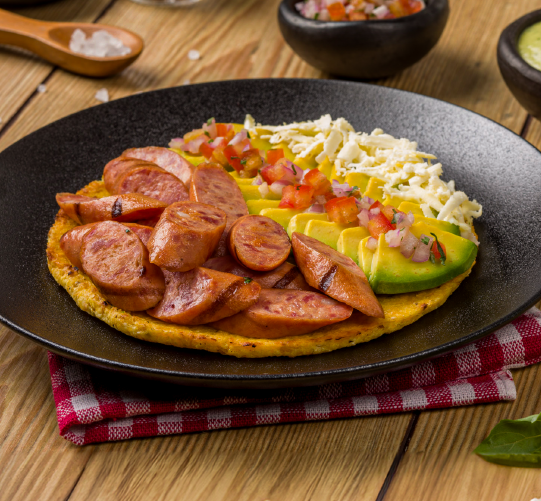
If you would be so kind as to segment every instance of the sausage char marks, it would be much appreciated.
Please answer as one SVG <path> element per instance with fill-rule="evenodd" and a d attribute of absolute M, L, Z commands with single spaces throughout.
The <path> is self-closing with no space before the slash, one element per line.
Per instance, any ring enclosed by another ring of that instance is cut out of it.
<path fill-rule="evenodd" d="M 151 262 L 169 271 L 188 271 L 201 265 L 208 259 L 218 244 L 226 225 L 226 213 L 220 209 L 206 204 L 194 202 L 179 202 L 168 206 L 160 218 L 147 244 L 149 249 Z"/>
<path fill-rule="evenodd" d="M 434 289 L 405 294 L 377 296 L 385 313 L 385 318 L 368 317 L 356 311 L 347 319 L 335 324 L 329 325 L 303 335 L 289 336 L 274 339 L 258 338 L 230 333 L 208 325 L 186 326 L 161 321 L 144 313 L 130 312 L 110 304 L 104 295 L 81 269 L 74 268 L 60 247 L 60 239 L 67 231 L 76 227 L 77 223 L 67 215 L 65 211 L 60 210 L 50 230 L 47 245 L 47 263 L 52 276 L 71 296 L 79 308 L 127 335 L 149 342 L 155 342 L 182 348 L 197 349 L 243 358 L 254 358 L 284 356 L 293 357 L 325 353 L 369 341 L 382 335 L 396 331 L 414 322 L 443 304 L 464 279 L 469 275 L 470 271 Z M 94 181 L 77 193 L 77 195 L 101 199 L 110 195 L 101 181 Z M 271 287 L 294 267 L 287 262 L 272 272 L 252 272 L 270 275 Z M 281 267 L 290 267 L 276 280 L 272 273 L 282 273 Z"/>
<path fill-rule="evenodd" d="M 302 233 L 294 232 L 292 236 L 292 243 L 295 259 L 308 284 L 320 290 L 330 296 L 352 307 L 369 316 L 376 317 L 384 317 L 384 311 L 372 290 L 365 275 L 359 266 L 350 258 L 319 241 Z"/>

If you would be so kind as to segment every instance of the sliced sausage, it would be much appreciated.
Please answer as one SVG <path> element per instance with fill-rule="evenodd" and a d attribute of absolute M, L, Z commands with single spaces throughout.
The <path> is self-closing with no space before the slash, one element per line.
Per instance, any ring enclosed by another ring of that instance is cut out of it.
<path fill-rule="evenodd" d="M 261 287 L 253 281 L 248 283 L 243 279 L 233 275 L 199 267 L 186 272 L 172 272 L 164 271 L 166 282 L 166 289 L 162 301 L 154 308 L 146 312 L 150 315 L 163 321 L 185 325 L 198 325 L 212 322 L 233 315 L 255 303 L 258 299 Z"/>
<path fill-rule="evenodd" d="M 180 179 L 186 186 L 189 186 L 195 166 L 179 154 L 166 148 L 160 147 L 146 147 L 142 148 L 132 148 L 124 151 L 122 156 L 131 158 L 135 158 L 153 163 Z"/>
<path fill-rule="evenodd" d="M 225 171 L 220 165 L 211 163 L 203 163 L 198 165 L 194 172 L 190 186 L 190 199 L 195 201 L 212 205 L 221 209 L 227 213 L 227 222 L 226 229 L 215 252 L 215 256 L 222 256 L 227 255 L 227 249 L 226 240 L 229 230 L 234 222 L 239 218 L 249 214 L 248 209 L 240 189 L 232 176 Z"/>
<path fill-rule="evenodd" d="M 175 176 L 164 170 L 156 166 L 147 165 L 133 168 L 121 175 L 117 181 L 115 194 L 134 193 L 139 193 L 164 202 L 169 205 L 176 202 L 189 200 L 189 193 L 184 183 Z"/>
<path fill-rule="evenodd" d="M 288 236 L 282 225 L 265 216 L 255 215 L 247 215 L 236 220 L 231 227 L 227 239 L 228 250 L 239 263 L 251 269 L 258 271 L 271 271 L 285 262 L 291 250 L 291 244 Z"/>
<path fill-rule="evenodd" d="M 226 224 L 226 213 L 220 209 L 206 204 L 191 202 L 178 202 L 169 206 L 164 212 L 156 225 L 148 243 L 151 262 L 170 271 L 187 271 L 203 264 L 210 256 L 218 244 Z"/>
<path fill-rule="evenodd" d="M 101 292 L 112 305 L 128 311 L 143 311 L 156 305 L 162 298 L 165 291 L 165 282 L 162 270 L 149 262 L 147 250 L 138 236 L 123 225 L 112 221 L 105 221 L 97 224 L 87 232 L 83 239 L 80 255 L 83 270 L 92 280 Z"/>
<path fill-rule="evenodd" d="M 84 225 L 78 226 L 67 232 L 61 237 L 59 244 L 62 250 L 73 266 L 82 269 L 82 265 L 80 259 L 80 251 L 82 244 L 83 238 L 86 234 L 91 229 L 98 223 L 92 223 Z M 123 223 L 127 230 L 135 231 L 135 233 L 141 240 L 146 247 L 147 243 L 153 228 L 133 223 Z"/>
<path fill-rule="evenodd" d="M 135 221 L 159 216 L 167 206 L 167 204 L 146 196 L 138 194 L 131 194 L 115 195 L 98 199 L 84 196 L 67 193 L 60 193 L 56 195 L 56 201 L 68 216 L 80 224 L 109 220 L 121 222 L 129 221 Z"/>
<path fill-rule="evenodd" d="M 307 284 L 298 268 L 289 262 L 285 262 L 277 268 L 268 272 L 258 272 L 245 267 L 239 264 L 230 256 L 224 256 L 210 259 L 203 264 L 204 267 L 223 272 L 230 273 L 242 277 L 247 277 L 252 279 L 258 283 L 262 288 L 275 288 L 286 289 L 307 290 L 314 291 L 314 289 Z"/>
<path fill-rule="evenodd" d="M 117 183 L 120 178 L 131 169 L 143 166 L 157 166 L 154 164 L 146 162 L 139 159 L 127 158 L 121 156 L 121 157 L 116 158 L 107 163 L 104 169 L 103 178 L 106 189 L 112 194 L 117 194 Z"/>
<path fill-rule="evenodd" d="M 306 334 L 325 326 L 345 320 L 351 316 L 353 309 L 349 306 L 316 292 L 288 290 L 262 289 L 258 302 L 237 314 L 212 323 L 213 327 L 235 334 L 252 338 L 276 338 Z"/>
<path fill-rule="evenodd" d="M 319 241 L 313 238 L 294 231 L 292 238 L 293 251 L 296 261 L 308 284 L 336 299 L 351 306 L 369 316 L 383 318 L 385 313 L 370 286 L 362 269 L 350 258 Z"/>

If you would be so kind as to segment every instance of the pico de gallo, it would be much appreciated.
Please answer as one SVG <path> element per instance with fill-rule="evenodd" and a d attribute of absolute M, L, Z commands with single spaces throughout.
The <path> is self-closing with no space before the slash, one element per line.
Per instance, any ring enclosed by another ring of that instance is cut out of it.
<path fill-rule="evenodd" d="M 323 21 L 354 21 L 375 20 L 394 19 L 407 16 L 419 12 L 425 8 L 425 4 L 423 0 L 305 0 L 296 4 L 295 7 L 303 17 Z"/>
<path fill-rule="evenodd" d="M 217 163 L 228 169 L 235 170 L 241 178 L 252 178 L 252 185 L 256 185 L 263 199 L 271 192 L 281 198 L 278 208 L 301 210 L 308 213 L 326 213 L 329 221 L 340 224 L 357 225 L 367 228 L 371 236 L 366 245 L 371 251 L 377 248 L 379 235 L 384 234 L 388 247 L 399 247 L 403 256 L 415 262 L 438 262 L 445 266 L 446 256 L 445 248 L 435 234 L 416 236 L 408 229 L 414 224 L 413 212 L 405 213 L 390 205 L 384 205 L 380 202 L 362 194 L 357 186 L 351 186 L 347 183 L 340 184 L 337 180 L 330 181 L 324 173 L 317 169 L 303 169 L 286 158 L 284 150 L 279 148 L 264 151 L 253 147 L 248 131 L 243 129 L 236 133 L 232 124 L 217 123 L 213 117 L 200 127 L 170 142 L 170 148 L 177 148 L 194 155 L 204 156 L 208 161 Z"/>

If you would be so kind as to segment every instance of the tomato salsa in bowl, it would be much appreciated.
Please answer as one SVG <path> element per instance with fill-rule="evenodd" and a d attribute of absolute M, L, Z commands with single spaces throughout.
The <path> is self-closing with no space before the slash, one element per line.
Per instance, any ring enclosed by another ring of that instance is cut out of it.
<path fill-rule="evenodd" d="M 286 41 L 297 54 L 308 63 L 317 68 L 333 74 L 361 79 L 374 79 L 388 76 L 401 71 L 414 64 L 426 55 L 437 43 L 445 27 L 449 13 L 448 0 L 427 0 L 425 8 L 413 14 L 391 19 L 326 21 L 305 18 L 297 9 L 298 0 L 282 0 L 278 10 L 278 19 L 281 31 Z"/>

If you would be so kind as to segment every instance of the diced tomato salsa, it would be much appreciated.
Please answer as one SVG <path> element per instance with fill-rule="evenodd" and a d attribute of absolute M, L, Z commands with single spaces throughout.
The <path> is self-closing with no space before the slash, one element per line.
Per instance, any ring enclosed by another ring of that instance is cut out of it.
<path fill-rule="evenodd" d="M 341 224 L 346 224 L 358 221 L 357 217 L 360 212 L 358 208 L 354 197 L 346 197 L 345 196 L 331 199 L 324 205 L 328 215 L 329 221 Z"/>
<path fill-rule="evenodd" d="M 281 208 L 304 209 L 309 207 L 312 203 L 314 188 L 310 186 L 299 184 L 284 186 L 282 193 L 282 198 L 278 207 Z"/>

